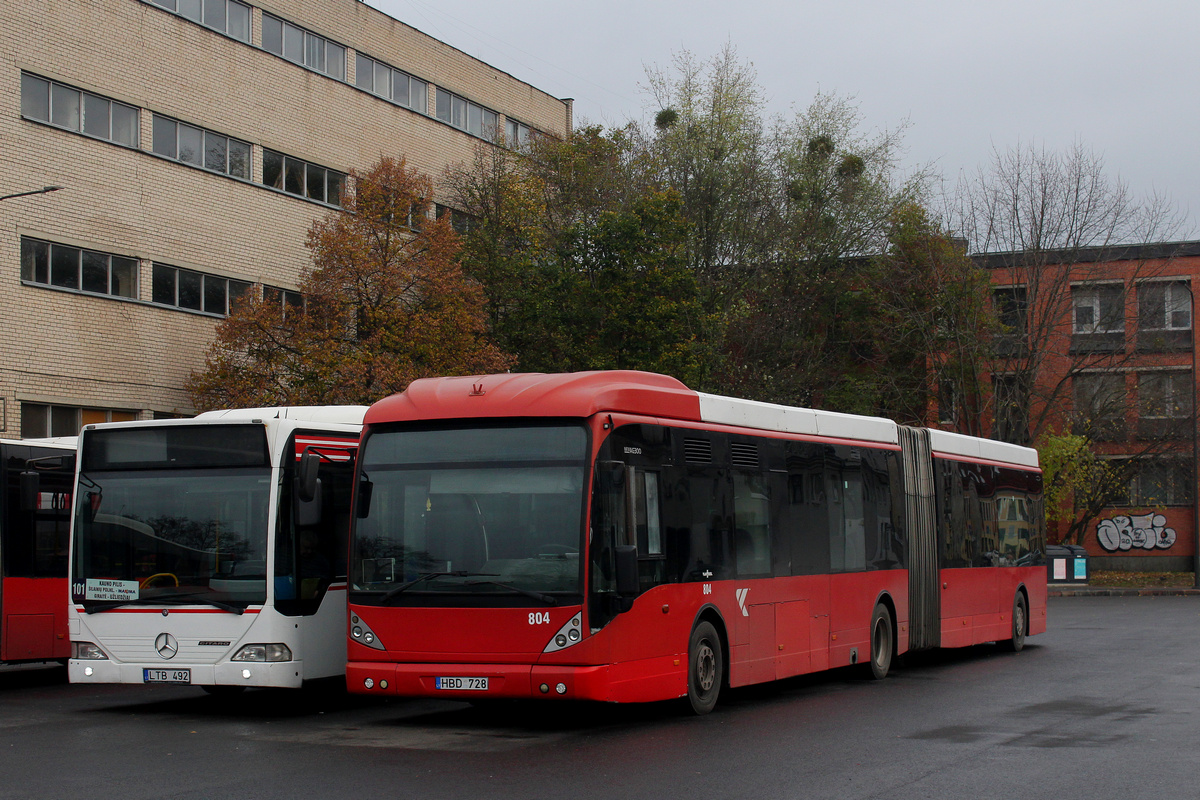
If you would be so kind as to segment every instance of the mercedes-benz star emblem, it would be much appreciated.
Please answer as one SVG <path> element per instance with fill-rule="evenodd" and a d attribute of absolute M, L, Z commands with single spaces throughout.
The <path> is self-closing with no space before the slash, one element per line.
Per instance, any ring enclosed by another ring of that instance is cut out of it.
<path fill-rule="evenodd" d="M 178 643 L 174 636 L 168 633 L 160 633 L 155 640 L 155 649 L 159 656 L 164 659 L 172 659 L 178 652 Z"/>

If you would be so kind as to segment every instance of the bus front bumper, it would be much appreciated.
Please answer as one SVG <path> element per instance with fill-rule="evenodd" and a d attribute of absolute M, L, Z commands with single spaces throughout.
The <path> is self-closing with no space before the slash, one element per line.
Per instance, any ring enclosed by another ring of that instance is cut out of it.
<path fill-rule="evenodd" d="M 415 697 L 441 697 L 454 700 L 513 699 L 543 698 L 552 699 L 615 700 L 608 666 L 547 666 L 523 664 L 465 664 L 350 662 L 347 666 L 347 689 L 354 693 Z"/>
<path fill-rule="evenodd" d="M 302 684 L 300 663 L 295 661 L 281 662 L 228 662 L 213 664 L 170 663 L 165 661 L 157 663 L 116 663 L 110 660 L 70 659 L 68 663 L 68 678 L 71 683 L 113 683 L 136 684 L 212 685 L 259 687 L 299 688 Z"/>

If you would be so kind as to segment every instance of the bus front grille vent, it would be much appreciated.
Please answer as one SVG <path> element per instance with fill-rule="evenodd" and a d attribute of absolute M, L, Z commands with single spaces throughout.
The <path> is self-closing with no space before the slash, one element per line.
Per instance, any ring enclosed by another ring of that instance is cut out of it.
<path fill-rule="evenodd" d="M 712 445 L 711 441 L 698 439 L 684 438 L 684 449 L 685 459 L 687 463 L 711 463 L 712 459 Z"/>

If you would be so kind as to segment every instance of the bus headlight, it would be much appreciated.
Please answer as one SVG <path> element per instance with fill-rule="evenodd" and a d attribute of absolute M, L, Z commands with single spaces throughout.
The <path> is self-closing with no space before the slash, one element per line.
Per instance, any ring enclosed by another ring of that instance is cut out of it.
<path fill-rule="evenodd" d="M 71 658 L 85 660 L 108 660 L 108 656 L 95 644 L 88 642 L 71 642 Z"/>
<path fill-rule="evenodd" d="M 376 635 L 366 623 L 356 614 L 351 614 L 350 623 L 349 636 L 350 640 L 363 644 L 373 649 L 384 650 L 384 647 Z"/>
<path fill-rule="evenodd" d="M 281 643 L 272 643 L 268 644 L 249 644 L 240 648 L 231 660 L 237 662 L 283 662 L 292 660 L 292 653 L 286 645 Z"/>
<path fill-rule="evenodd" d="M 559 629 L 542 652 L 547 653 L 558 651 L 573 645 L 581 640 L 581 628 L 582 612 L 578 612 L 568 622 Z"/>

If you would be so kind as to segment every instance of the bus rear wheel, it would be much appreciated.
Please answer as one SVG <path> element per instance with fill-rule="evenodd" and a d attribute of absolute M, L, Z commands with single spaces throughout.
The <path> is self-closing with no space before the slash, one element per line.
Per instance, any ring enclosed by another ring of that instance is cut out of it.
<path fill-rule="evenodd" d="M 876 680 L 881 680 L 887 676 L 891 666 L 894 640 L 892 622 L 890 613 L 884 604 L 878 603 L 875 608 L 872 617 L 870 629 L 871 650 L 869 663 L 870 677 Z"/>
<path fill-rule="evenodd" d="M 711 623 L 705 621 L 698 624 L 693 630 L 689 644 L 688 697 L 691 709 L 695 715 L 707 714 L 715 707 L 724 679 L 723 653 L 719 636 L 715 628 Z"/>
<path fill-rule="evenodd" d="M 1015 597 L 1012 615 L 1012 638 L 1005 644 L 1013 652 L 1019 652 L 1023 649 L 1026 636 L 1028 612 L 1024 594 L 1019 591 Z"/>

